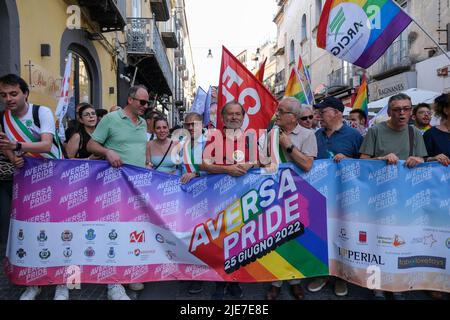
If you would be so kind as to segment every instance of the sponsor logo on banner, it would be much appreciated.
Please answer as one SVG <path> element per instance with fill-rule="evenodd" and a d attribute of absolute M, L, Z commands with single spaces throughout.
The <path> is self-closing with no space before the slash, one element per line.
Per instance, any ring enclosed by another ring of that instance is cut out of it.
<path fill-rule="evenodd" d="M 144 243 L 145 241 L 145 231 L 137 232 L 136 230 L 131 233 L 130 234 L 130 243 Z"/>
<path fill-rule="evenodd" d="M 367 232 L 365 231 L 359 231 L 358 243 L 361 244 L 367 244 Z"/>
<path fill-rule="evenodd" d="M 46 240 L 47 242 L 47 238 L 48 238 L 46 234 L 46 231 L 45 230 L 41 230 L 37 238 L 37 240 L 41 243 L 45 242 Z"/>
<path fill-rule="evenodd" d="M 66 242 L 70 242 L 73 238 L 73 233 L 69 230 L 65 230 L 61 233 L 61 237 L 62 241 Z"/>
<path fill-rule="evenodd" d="M 392 247 L 391 246 L 398 248 L 396 247 L 401 247 L 406 244 L 406 242 L 402 236 L 396 234 L 393 236 L 385 236 L 377 235 L 377 245 L 382 246 Z"/>
<path fill-rule="evenodd" d="M 137 256 L 139 256 L 141 253 L 140 249 L 135 249 L 134 251 L 134 255 Z"/>
<path fill-rule="evenodd" d="M 19 229 L 18 233 L 17 238 L 19 241 L 23 241 L 24 239 L 24 233 L 23 229 Z"/>
<path fill-rule="evenodd" d="M 417 238 L 413 238 L 411 242 L 413 244 L 422 244 L 427 247 L 432 248 L 435 242 L 436 244 L 437 240 L 435 239 L 433 234 L 429 234 L 422 237 Z"/>
<path fill-rule="evenodd" d="M 89 258 L 93 257 L 95 255 L 95 251 L 92 247 L 88 247 L 84 252 L 84 255 Z"/>
<path fill-rule="evenodd" d="M 166 256 L 169 260 L 173 260 L 175 257 L 176 259 L 176 255 L 173 251 L 167 250 L 166 252 Z"/>
<path fill-rule="evenodd" d="M 118 236 L 118 235 L 115 229 L 112 229 L 110 233 L 108 235 L 109 239 L 112 241 L 116 240 Z"/>
<path fill-rule="evenodd" d="M 114 247 L 110 247 L 107 255 L 110 259 L 113 259 L 114 258 L 116 254 L 115 253 Z"/>
<path fill-rule="evenodd" d="M 340 231 L 339 238 L 344 241 L 350 240 L 349 239 L 348 235 L 347 237 L 347 232 L 345 228 L 341 228 Z"/>
<path fill-rule="evenodd" d="M 21 260 L 25 255 L 26 257 L 26 251 L 22 248 L 21 248 L 17 250 L 16 254 Z"/>
<path fill-rule="evenodd" d="M 379 265 L 385 265 L 385 263 L 382 259 L 382 256 L 371 253 L 363 252 L 359 251 L 355 251 L 339 247 L 338 248 L 338 254 L 346 260 L 350 262 L 353 262 L 357 264 L 372 265 L 374 264 Z"/>
<path fill-rule="evenodd" d="M 41 250 L 39 254 L 39 257 L 44 260 L 48 259 L 50 257 L 51 253 L 46 247 L 45 249 Z"/>
<path fill-rule="evenodd" d="M 70 247 L 66 247 L 63 252 L 64 257 L 66 258 L 70 258 L 72 255 L 72 251 Z"/>
<path fill-rule="evenodd" d="M 159 234 L 156 234 L 155 238 L 157 242 L 162 243 L 166 243 L 173 246 L 176 246 L 176 243 L 172 241 L 165 239 L 166 238 L 162 235 L 158 233 Z"/>
<path fill-rule="evenodd" d="M 446 269 L 446 258 L 442 257 L 426 256 L 413 256 L 409 257 L 398 257 L 398 269 L 423 268 L 427 268 Z"/>
<path fill-rule="evenodd" d="M 447 238 L 445 242 L 446 247 L 450 249 L 450 238 Z"/>
<path fill-rule="evenodd" d="M 93 229 L 88 229 L 85 235 L 85 238 L 90 241 L 94 240 L 96 237 L 95 230 Z"/>

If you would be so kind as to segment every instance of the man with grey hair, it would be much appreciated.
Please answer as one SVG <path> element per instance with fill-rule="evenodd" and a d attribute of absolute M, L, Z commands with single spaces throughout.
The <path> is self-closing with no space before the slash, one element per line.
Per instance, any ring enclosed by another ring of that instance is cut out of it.
<path fill-rule="evenodd" d="M 408 125 L 411 115 L 412 109 L 411 98 L 405 94 L 397 94 L 390 98 L 388 104 L 388 110 L 389 120 L 378 124 L 369 128 L 360 149 L 361 155 L 361 159 L 382 160 L 388 165 L 396 165 L 399 160 L 404 160 L 407 167 L 412 168 L 424 162 L 424 157 L 428 156 L 422 134 L 419 129 Z M 375 299 L 386 299 L 384 291 L 378 290 L 374 290 Z M 394 299 L 403 300 L 404 298 L 402 294 L 398 292 L 393 292 Z"/>
<path fill-rule="evenodd" d="M 312 167 L 314 158 L 317 156 L 317 145 L 314 131 L 301 127 L 298 122 L 302 113 L 301 103 L 296 99 L 291 97 L 284 97 L 279 103 L 276 113 L 276 124 L 280 129 L 280 136 L 279 140 L 280 146 L 280 150 L 288 162 L 293 162 L 303 170 L 308 172 Z M 304 292 L 300 285 L 300 279 L 289 280 L 290 290 L 295 299 L 300 300 L 304 298 Z M 282 280 L 273 282 L 266 295 L 266 300 L 275 300 L 279 295 L 282 285 Z"/>
<path fill-rule="evenodd" d="M 92 139 L 89 140 L 87 147 L 88 151 L 92 153 L 106 158 L 112 167 L 119 167 L 125 164 L 129 164 L 145 168 L 146 164 L 147 125 L 146 121 L 142 117 L 148 106 L 149 95 L 146 86 L 139 85 L 131 87 L 128 94 L 128 104 L 122 109 L 109 113 L 100 121 L 92 135 Z M 124 288 L 121 284 L 108 284 L 108 299 L 115 300 L 130 300 Z M 143 290 L 145 286 L 141 283 L 132 283 L 128 287 L 133 290 Z"/>

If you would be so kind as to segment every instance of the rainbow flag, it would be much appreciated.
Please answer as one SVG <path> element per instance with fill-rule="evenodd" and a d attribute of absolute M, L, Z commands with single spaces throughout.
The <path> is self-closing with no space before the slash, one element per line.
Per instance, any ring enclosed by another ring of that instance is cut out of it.
<path fill-rule="evenodd" d="M 308 104 L 308 101 L 304 90 L 303 85 L 299 78 L 297 71 L 293 68 L 290 75 L 285 91 L 285 96 L 289 97 L 293 97 L 299 100 L 301 103 Z"/>
<path fill-rule="evenodd" d="M 362 82 L 358 90 L 355 100 L 353 104 L 353 109 L 360 109 L 364 111 L 366 115 L 366 119 L 368 115 L 368 94 L 366 77 L 364 74 L 362 77 Z"/>
<path fill-rule="evenodd" d="M 307 100 L 307 104 L 311 104 L 309 105 L 315 104 L 314 97 L 311 87 L 311 82 L 308 70 L 306 68 L 303 63 L 301 56 L 299 56 L 299 61 L 297 70 L 300 80 L 302 83 L 305 90 L 305 95 Z"/>
<path fill-rule="evenodd" d="M 391 0 L 327 0 L 324 6 L 318 27 L 317 46 L 331 52 L 334 56 L 366 69 L 376 62 L 381 55 L 386 51 L 391 44 L 412 21 L 411 17 L 406 14 L 398 5 Z"/>

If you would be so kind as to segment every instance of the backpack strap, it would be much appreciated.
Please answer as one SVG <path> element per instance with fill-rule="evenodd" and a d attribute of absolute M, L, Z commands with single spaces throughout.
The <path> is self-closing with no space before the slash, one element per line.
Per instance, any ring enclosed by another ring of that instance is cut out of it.
<path fill-rule="evenodd" d="M 414 152 L 414 128 L 410 125 L 408 126 L 409 134 L 409 157 L 413 156 Z"/>
<path fill-rule="evenodd" d="M 39 128 L 41 127 L 39 116 L 39 111 L 40 105 L 33 104 L 33 108 L 32 112 L 33 116 L 33 121 L 35 125 Z"/>

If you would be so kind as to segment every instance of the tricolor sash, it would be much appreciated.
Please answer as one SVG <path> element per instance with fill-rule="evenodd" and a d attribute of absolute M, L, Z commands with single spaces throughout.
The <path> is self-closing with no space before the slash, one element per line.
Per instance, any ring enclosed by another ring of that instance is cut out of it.
<path fill-rule="evenodd" d="M 4 128 L 5 132 L 8 136 L 19 142 L 30 142 L 34 143 L 39 141 L 21 121 L 16 117 L 12 114 L 10 110 L 5 110 L 4 115 Z M 47 153 L 35 153 L 27 152 L 26 155 L 37 158 L 62 159 L 64 158 L 63 155 L 60 142 L 57 135 L 54 132 L 54 137 L 51 150 Z"/>
<path fill-rule="evenodd" d="M 194 156 L 193 148 L 191 146 L 191 141 L 187 139 L 183 145 L 182 151 L 182 155 L 183 165 L 188 173 L 198 173 L 200 172 L 199 165 L 195 163 Z"/>

